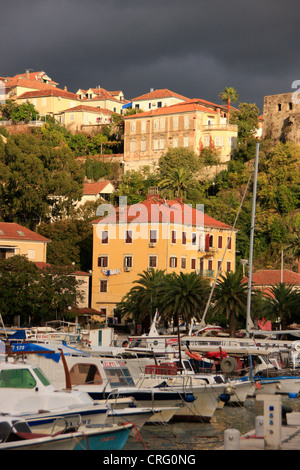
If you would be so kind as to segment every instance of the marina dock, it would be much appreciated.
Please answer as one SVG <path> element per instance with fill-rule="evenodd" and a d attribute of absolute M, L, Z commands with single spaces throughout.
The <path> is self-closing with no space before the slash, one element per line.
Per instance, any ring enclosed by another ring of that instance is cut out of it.
<path fill-rule="evenodd" d="M 253 450 L 300 450 L 300 412 L 292 412 L 282 413 L 282 404 L 280 395 L 261 395 L 258 399 L 264 402 L 264 416 L 256 416 L 255 429 L 241 436 L 238 430 L 234 429 L 227 429 L 224 433 L 224 445 L 217 450 L 244 450 L 248 451 Z"/>

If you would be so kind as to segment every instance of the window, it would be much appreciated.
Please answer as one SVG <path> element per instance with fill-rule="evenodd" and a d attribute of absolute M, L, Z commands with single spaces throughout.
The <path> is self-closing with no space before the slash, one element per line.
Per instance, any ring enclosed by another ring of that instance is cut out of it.
<path fill-rule="evenodd" d="M 124 267 L 131 268 L 133 265 L 133 259 L 132 255 L 128 255 L 124 257 Z"/>
<path fill-rule="evenodd" d="M 70 374 L 71 382 L 72 386 L 83 385 L 83 384 L 88 385 L 99 385 L 103 383 L 101 375 L 96 365 L 87 363 L 78 363 L 73 366 L 70 370 Z"/>
<path fill-rule="evenodd" d="M 130 131 L 131 133 L 135 133 L 136 129 L 136 123 L 135 121 L 131 121 L 130 124 Z"/>
<path fill-rule="evenodd" d="M 189 126 L 189 116 L 184 116 L 184 128 L 188 128 Z"/>
<path fill-rule="evenodd" d="M 192 233 L 192 245 L 196 245 L 196 233 Z"/>
<path fill-rule="evenodd" d="M 108 257 L 109 256 L 106 255 L 98 257 L 98 267 L 108 267 Z"/>
<path fill-rule="evenodd" d="M 213 235 L 210 235 L 209 238 L 209 247 L 212 248 L 213 246 Z"/>
<path fill-rule="evenodd" d="M 70 114 L 70 121 L 74 121 L 75 117 L 74 114 Z"/>
<path fill-rule="evenodd" d="M 35 249 L 29 249 L 28 252 L 28 259 L 32 260 L 35 259 L 35 251 L 36 253 Z"/>
<path fill-rule="evenodd" d="M 182 257 L 181 260 L 181 269 L 186 269 L 186 257 Z"/>
<path fill-rule="evenodd" d="M 157 102 L 157 107 L 160 108 L 162 107 L 162 102 Z"/>
<path fill-rule="evenodd" d="M 186 232 L 182 232 L 182 244 L 185 245 L 186 243 Z"/>
<path fill-rule="evenodd" d="M 108 281 L 106 280 L 100 280 L 100 292 L 105 293 L 108 291 Z"/>
<path fill-rule="evenodd" d="M 154 131 L 159 130 L 159 119 L 155 119 L 154 122 Z"/>
<path fill-rule="evenodd" d="M 231 247 L 231 237 L 227 237 L 228 248 L 230 251 Z"/>
<path fill-rule="evenodd" d="M 212 270 L 213 268 L 213 261 L 214 260 L 210 259 L 208 261 L 208 270 Z"/>
<path fill-rule="evenodd" d="M 210 137 L 211 136 L 207 135 L 203 137 L 203 143 L 204 147 L 209 147 L 210 145 Z"/>
<path fill-rule="evenodd" d="M 22 389 L 20 388 L 33 389 L 36 385 L 36 381 L 35 379 L 28 369 L 10 369 L 6 370 L 2 370 L 0 373 L 0 388 L 15 388 Z"/>
<path fill-rule="evenodd" d="M 172 268 L 176 268 L 177 266 L 177 258 L 173 256 L 171 257 L 170 258 L 170 267 Z"/>
<path fill-rule="evenodd" d="M 174 116 L 173 119 L 173 129 L 178 129 L 178 116 Z"/>
<path fill-rule="evenodd" d="M 218 147 L 223 147 L 224 145 L 224 137 L 222 136 L 216 136 L 215 139 L 215 146 Z"/>
<path fill-rule="evenodd" d="M 176 242 L 176 231 L 172 231 L 171 234 L 171 242 L 175 244 Z"/>
<path fill-rule="evenodd" d="M 157 266 L 157 257 L 156 255 L 152 255 L 150 256 L 149 257 L 149 268 L 156 268 Z"/>
<path fill-rule="evenodd" d="M 281 105 L 280 102 L 277 106 L 278 111 L 281 111 Z"/>
<path fill-rule="evenodd" d="M 187 135 L 185 135 L 183 139 L 183 146 L 185 147 L 189 147 L 189 136 Z"/>
<path fill-rule="evenodd" d="M 134 141 L 130 141 L 130 152 L 135 152 L 136 148 L 136 142 Z"/>
<path fill-rule="evenodd" d="M 220 270 L 222 262 L 223 261 L 219 260 L 218 259 L 217 266 L 218 272 Z"/>
<path fill-rule="evenodd" d="M 141 140 L 141 152 L 145 152 L 146 150 L 146 140 Z"/>
<path fill-rule="evenodd" d="M 146 120 L 142 120 L 144 121 L 141 121 L 141 132 L 146 132 Z"/>
<path fill-rule="evenodd" d="M 132 231 L 130 230 L 128 231 L 126 231 L 125 234 L 125 243 L 129 244 L 132 243 Z"/>
<path fill-rule="evenodd" d="M 197 259 L 193 258 L 191 260 L 191 269 L 194 270 L 196 269 L 196 260 Z"/>
<path fill-rule="evenodd" d="M 218 236 L 218 248 L 221 249 L 222 249 L 222 245 L 223 237 L 222 236 Z"/>
<path fill-rule="evenodd" d="M 157 230 L 150 230 L 150 235 L 149 239 L 150 237 L 149 242 L 152 243 L 157 243 Z"/>
<path fill-rule="evenodd" d="M 101 243 L 103 244 L 107 244 L 108 242 L 108 231 L 102 231 L 101 236 Z"/>
<path fill-rule="evenodd" d="M 231 271 L 231 261 L 227 261 L 226 268 L 228 273 L 229 272 Z"/>
<path fill-rule="evenodd" d="M 173 148 L 177 148 L 178 146 L 178 137 L 173 137 Z"/>
<path fill-rule="evenodd" d="M 288 109 L 291 110 L 293 109 L 293 105 L 292 102 L 289 102 Z"/>

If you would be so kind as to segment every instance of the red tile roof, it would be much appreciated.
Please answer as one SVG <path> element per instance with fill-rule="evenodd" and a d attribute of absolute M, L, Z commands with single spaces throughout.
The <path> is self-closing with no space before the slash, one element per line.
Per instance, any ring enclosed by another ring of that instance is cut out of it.
<path fill-rule="evenodd" d="M 27 228 L 20 225 L 16 223 L 0 222 L 0 240 L 8 239 L 12 240 L 25 240 L 36 241 L 49 242 L 50 240 L 42 236 L 37 233 L 32 231 Z"/>
<path fill-rule="evenodd" d="M 97 114 L 113 114 L 113 112 L 107 109 L 100 108 L 93 106 L 81 105 L 77 105 L 79 106 L 72 107 L 62 111 L 60 111 L 60 113 L 71 112 L 81 112 L 79 111 L 93 112 Z"/>
<path fill-rule="evenodd" d="M 26 92 L 22 94 L 17 98 L 21 99 L 32 98 L 50 96 L 62 97 L 63 98 L 79 101 L 79 97 L 75 94 L 71 92 L 57 88 L 48 85 L 47 87 L 42 90 L 39 90 Z"/>
<path fill-rule="evenodd" d="M 104 189 L 111 183 L 108 181 L 98 181 L 100 182 L 92 183 L 85 183 L 83 189 L 83 194 L 86 195 L 95 195 L 100 193 L 104 191 Z"/>
<path fill-rule="evenodd" d="M 116 213 L 106 217 L 97 219 L 93 223 L 112 223 L 122 221 L 122 217 L 126 217 L 127 222 L 148 223 L 174 223 L 202 227 L 215 228 L 227 230 L 232 230 L 231 226 L 215 219 L 202 212 L 183 203 L 181 199 L 179 198 L 175 200 L 164 200 L 154 195 L 148 197 L 146 200 L 134 205 L 126 207 L 126 213 L 125 215 L 121 208 L 115 208 Z"/>
<path fill-rule="evenodd" d="M 173 92 L 168 89 L 158 89 L 151 92 L 144 94 L 132 99 L 131 101 L 136 101 L 154 99 L 166 98 L 173 97 L 186 101 L 188 98 L 177 93 Z"/>
<path fill-rule="evenodd" d="M 56 266 L 49 264 L 51 263 L 41 262 L 34 262 L 37 267 L 42 270 L 47 268 L 51 268 L 53 266 L 54 269 L 55 267 Z M 73 271 L 69 274 L 77 276 L 91 276 L 91 274 L 87 272 L 79 271 Z M 62 268 L 61 265 L 60 268 Z M 67 265 L 66 268 L 68 267 L 69 268 Z"/>
<path fill-rule="evenodd" d="M 196 112 L 196 111 L 203 112 L 209 112 L 210 114 L 214 113 L 217 114 L 217 111 L 208 108 L 200 105 L 196 103 L 179 103 L 177 104 L 160 108 L 146 112 L 137 113 L 129 116 L 124 116 L 124 119 L 130 119 L 146 117 L 164 115 L 175 114 L 179 113 Z"/>
<path fill-rule="evenodd" d="M 281 282 L 281 270 L 259 270 L 252 274 L 252 281 L 255 286 L 268 286 L 278 284 Z M 284 268 L 283 273 L 283 282 L 287 284 L 295 284 L 300 285 L 300 274 Z"/>

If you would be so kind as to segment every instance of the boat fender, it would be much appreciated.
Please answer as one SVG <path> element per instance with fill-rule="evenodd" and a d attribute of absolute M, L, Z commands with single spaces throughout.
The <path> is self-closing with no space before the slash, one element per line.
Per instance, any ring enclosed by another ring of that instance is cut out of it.
<path fill-rule="evenodd" d="M 235 392 L 234 388 L 230 387 L 232 386 L 227 386 L 229 387 L 226 387 L 225 392 L 225 394 L 229 395 L 229 396 L 234 394 Z"/>
<path fill-rule="evenodd" d="M 255 386 L 260 390 L 262 389 L 262 386 L 260 382 L 255 382 Z"/>
<path fill-rule="evenodd" d="M 230 395 L 226 393 L 222 393 L 220 396 L 220 400 L 225 403 L 228 403 L 230 400 Z"/>
<path fill-rule="evenodd" d="M 235 359 L 231 357 L 223 358 L 220 364 L 222 371 L 226 373 L 230 373 L 234 372 L 237 368 L 237 363 Z"/>
<path fill-rule="evenodd" d="M 300 341 L 294 341 L 291 346 L 292 346 L 292 348 L 296 351 L 300 351 Z"/>
<path fill-rule="evenodd" d="M 187 393 L 184 398 L 184 401 L 190 403 L 194 402 L 196 399 L 196 397 L 192 394 L 194 393 Z"/>

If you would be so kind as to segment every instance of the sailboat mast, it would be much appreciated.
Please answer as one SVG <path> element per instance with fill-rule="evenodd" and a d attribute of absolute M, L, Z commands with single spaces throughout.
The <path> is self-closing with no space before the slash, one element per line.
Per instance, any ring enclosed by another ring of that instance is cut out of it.
<path fill-rule="evenodd" d="M 248 281 L 247 302 L 246 332 L 248 337 L 250 335 L 250 329 L 253 325 L 251 318 L 251 304 L 252 282 L 253 256 L 254 240 L 255 217 L 256 205 L 257 180 L 258 171 L 259 149 L 260 144 L 257 142 L 256 147 L 255 163 L 254 176 L 253 189 L 252 208 L 251 221 L 250 242 L 249 265 Z"/>

